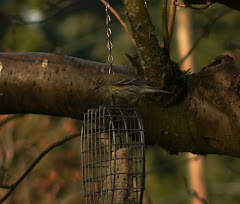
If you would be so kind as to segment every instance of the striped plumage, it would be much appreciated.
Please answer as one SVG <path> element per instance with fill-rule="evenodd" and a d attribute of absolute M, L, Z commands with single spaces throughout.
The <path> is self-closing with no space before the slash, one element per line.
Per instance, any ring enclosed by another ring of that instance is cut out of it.
<path fill-rule="evenodd" d="M 158 88 L 151 85 L 148 81 L 140 79 L 132 79 L 130 80 L 122 80 L 118 82 L 113 83 L 111 87 L 111 90 L 112 94 L 125 98 L 130 97 L 137 97 L 140 95 L 147 93 L 159 93 L 172 94 L 169 92 L 164 90 L 158 89 Z"/>

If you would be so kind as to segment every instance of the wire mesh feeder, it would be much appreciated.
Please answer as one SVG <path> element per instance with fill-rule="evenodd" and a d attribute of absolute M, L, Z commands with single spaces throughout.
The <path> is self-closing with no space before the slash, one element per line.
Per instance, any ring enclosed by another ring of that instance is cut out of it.
<path fill-rule="evenodd" d="M 108 107 L 100 106 L 99 109 L 89 109 L 87 113 L 84 116 L 84 122 L 82 132 L 82 147 L 81 151 L 82 155 L 82 167 L 83 181 L 84 195 L 87 203 L 108 204 L 142 204 L 143 193 L 145 184 L 145 162 L 144 135 L 142 121 L 136 109 L 129 107 Z"/>

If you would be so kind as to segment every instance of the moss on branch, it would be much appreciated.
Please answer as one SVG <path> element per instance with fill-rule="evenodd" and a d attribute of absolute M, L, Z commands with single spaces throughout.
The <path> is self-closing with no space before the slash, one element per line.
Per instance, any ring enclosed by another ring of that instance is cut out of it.
<path fill-rule="evenodd" d="M 169 59 L 169 55 L 166 51 L 160 48 L 151 20 L 146 7 L 143 0 L 124 0 L 125 8 L 127 12 L 129 21 L 131 25 L 133 36 L 136 42 L 138 54 L 140 58 L 140 62 L 143 69 L 144 75 L 146 79 L 156 84 L 159 88 L 175 93 L 172 96 L 160 95 L 154 98 L 156 102 L 160 102 L 165 104 L 169 104 L 177 101 L 183 94 L 186 87 L 184 74 L 181 73 L 177 64 Z"/>
<path fill-rule="evenodd" d="M 157 38 L 155 34 L 154 29 L 147 10 L 142 0 L 124 0 L 125 8 L 127 11 L 129 21 L 131 25 L 132 33 L 137 45 L 138 53 L 140 57 L 142 67 L 144 71 L 145 77 L 148 80 L 155 82 L 162 78 L 162 76 L 169 60 L 167 55 L 160 49 Z"/>

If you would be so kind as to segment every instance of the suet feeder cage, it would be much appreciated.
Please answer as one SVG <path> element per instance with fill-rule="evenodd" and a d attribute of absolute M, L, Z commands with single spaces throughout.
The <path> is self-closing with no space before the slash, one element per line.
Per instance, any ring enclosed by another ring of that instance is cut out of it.
<path fill-rule="evenodd" d="M 84 196 L 87 204 L 142 204 L 143 193 L 145 184 L 145 157 L 144 132 L 141 118 L 136 108 L 128 107 L 109 107 L 101 106 L 97 109 L 89 109 L 87 113 L 85 113 L 81 140 L 82 166 L 83 184 Z"/>

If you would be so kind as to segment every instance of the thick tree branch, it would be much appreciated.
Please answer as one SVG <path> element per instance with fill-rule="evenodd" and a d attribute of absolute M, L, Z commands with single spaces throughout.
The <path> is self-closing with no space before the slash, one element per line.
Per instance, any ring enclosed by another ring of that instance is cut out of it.
<path fill-rule="evenodd" d="M 231 57 L 225 55 L 217 58 L 209 65 L 199 73 L 184 77 L 187 83 L 187 90 L 177 102 L 166 107 L 154 100 L 155 94 L 150 97 L 142 96 L 139 100 L 137 106 L 143 119 L 144 127 L 146 134 L 146 144 L 158 144 L 168 151 L 173 153 L 184 152 L 191 152 L 201 154 L 223 154 L 235 156 L 240 156 L 240 141 L 239 137 L 240 125 L 240 106 L 239 102 L 240 94 L 240 80 L 239 78 L 240 70 Z M 0 54 L 0 61 L 3 65 L 0 80 L 0 89 L 2 94 L 0 97 L 0 113 L 4 114 L 11 113 L 33 113 L 72 117 L 73 118 L 81 118 L 88 108 L 98 107 L 100 105 L 111 105 L 111 98 L 109 87 L 113 81 L 124 79 L 136 78 L 136 70 L 132 67 L 115 67 L 116 75 L 108 74 L 108 65 L 55 54 L 31 53 L 26 54 Z M 48 63 L 43 64 L 44 59 L 48 59 Z"/>
<path fill-rule="evenodd" d="M 2 62 L 2 67 L 0 81 L 0 110 L 1 114 L 14 113 L 35 113 L 51 115 L 71 117 L 75 118 L 82 117 L 82 114 L 90 107 L 95 107 L 101 104 L 111 104 L 111 98 L 109 94 L 109 85 L 113 81 L 129 78 L 136 73 L 134 67 L 115 66 L 114 69 L 117 73 L 113 75 L 109 75 L 107 70 L 109 65 L 101 63 L 97 63 L 71 57 L 66 57 L 62 55 L 38 53 L 28 53 L 26 54 L 0 54 L 0 62 Z M 101 81 L 102 86 L 98 89 L 95 89 Z M 45 63 L 46 59 L 49 63 Z"/>
<path fill-rule="evenodd" d="M 240 81 L 239 77 L 240 71 L 239 67 L 235 64 L 232 58 L 227 55 L 218 57 L 209 65 L 199 73 L 191 75 L 187 77 L 188 83 L 188 93 L 185 99 L 183 99 L 181 103 L 167 108 L 160 108 L 151 104 L 151 121 L 144 119 L 145 123 L 144 123 L 146 132 L 151 132 L 152 143 L 159 142 L 158 144 L 171 152 L 180 152 L 176 149 L 194 153 L 208 154 L 209 152 L 217 154 L 226 154 L 240 157 L 240 141 L 239 137 L 240 125 L 240 104 L 239 100 L 240 96 L 239 85 L 240 87 Z M 146 116 L 148 110 L 147 105 L 141 109 L 146 112 L 141 115 Z"/>
<path fill-rule="evenodd" d="M 155 34 L 153 26 L 151 21 L 146 7 L 143 0 L 124 0 L 125 8 L 127 11 L 129 21 L 131 25 L 133 36 L 136 42 L 139 58 L 140 56 L 140 62 L 143 69 L 144 74 L 145 78 L 154 83 L 161 89 L 166 90 L 175 94 L 174 96 L 161 95 L 157 98 L 155 98 L 156 101 L 165 103 L 165 105 L 175 102 L 181 97 L 185 89 L 185 80 L 183 74 L 179 71 L 179 67 L 173 62 L 169 58 L 169 56 L 166 50 L 160 48 L 158 41 Z"/>
<path fill-rule="evenodd" d="M 138 53 L 140 57 L 142 66 L 144 73 L 146 79 L 155 82 L 159 83 L 162 79 L 163 74 L 165 69 L 167 68 L 166 65 L 169 59 L 166 53 L 161 50 L 158 44 L 158 41 L 155 34 L 153 26 L 151 21 L 146 7 L 143 0 L 124 0 L 125 8 L 127 11 L 129 21 L 131 25 L 133 36 L 136 42 Z"/>

